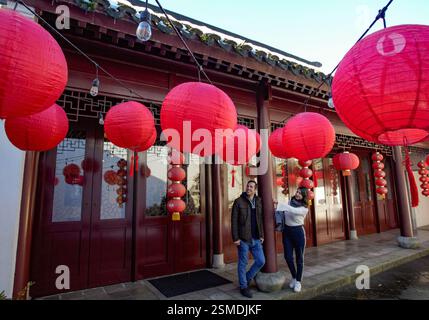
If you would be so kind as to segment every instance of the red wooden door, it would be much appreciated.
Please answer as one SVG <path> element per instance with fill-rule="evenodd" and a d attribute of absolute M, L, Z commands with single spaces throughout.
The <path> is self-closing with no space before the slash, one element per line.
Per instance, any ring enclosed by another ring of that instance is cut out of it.
<path fill-rule="evenodd" d="M 374 200 L 374 178 L 372 174 L 371 162 L 370 158 L 371 154 L 368 152 L 354 152 L 360 157 L 360 165 L 357 169 L 352 171 L 352 183 L 354 195 L 354 208 L 356 227 L 358 235 L 372 234 L 377 232 L 376 211 Z"/>
<path fill-rule="evenodd" d="M 195 156 L 190 159 L 189 164 L 184 166 L 187 176 L 185 183 L 187 189 L 187 193 L 184 199 L 187 204 L 187 209 L 181 216 L 181 221 L 172 221 L 171 215 L 166 212 L 166 192 L 169 182 L 167 178 L 168 165 L 167 160 L 169 148 L 155 145 L 141 156 L 145 164 L 139 176 L 138 181 L 136 205 L 137 210 L 136 223 L 136 278 L 139 279 L 192 270 L 206 267 L 206 240 L 205 207 L 201 201 L 202 187 L 204 183 L 204 171 Z"/>
<path fill-rule="evenodd" d="M 317 244 L 320 245 L 345 239 L 345 232 L 344 217 L 342 203 L 340 179 L 338 173 L 333 166 L 332 158 L 326 158 L 324 159 L 318 159 L 313 162 L 313 170 L 316 174 L 317 180 L 317 186 L 315 190 L 314 208 L 316 220 L 316 234 Z"/>
<path fill-rule="evenodd" d="M 31 279 L 36 284 L 30 289 L 33 297 L 67 291 L 58 289 L 55 283 L 58 276 L 55 269 L 59 266 L 67 266 L 70 272 L 70 290 L 74 290 L 131 280 L 131 207 L 125 204 L 121 206 L 116 202 L 118 185 L 108 187 L 102 176 L 108 170 L 119 170 L 115 163 L 122 158 L 127 159 L 127 151 L 117 148 L 103 139 L 102 127 L 95 122 L 84 120 L 71 124 L 71 129 L 66 139 L 56 148 L 42 154 L 39 172 L 39 183 L 38 188 L 39 200 L 36 205 L 36 210 L 32 254 Z M 66 179 L 64 167 L 72 165 L 80 171 L 80 178 Z M 132 185 L 124 179 L 125 187 L 132 191 Z"/>

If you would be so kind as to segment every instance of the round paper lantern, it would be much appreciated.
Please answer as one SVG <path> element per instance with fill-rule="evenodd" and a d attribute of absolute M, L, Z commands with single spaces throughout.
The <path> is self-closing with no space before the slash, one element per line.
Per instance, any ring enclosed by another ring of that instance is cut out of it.
<path fill-rule="evenodd" d="M 168 179 L 172 181 L 183 181 L 186 177 L 186 173 L 184 169 L 180 167 L 174 167 L 170 169 L 167 174 Z"/>
<path fill-rule="evenodd" d="M 5 130 L 9 140 L 16 148 L 26 151 L 46 151 L 54 148 L 66 137 L 69 127 L 67 116 L 64 110 L 59 106 L 55 104 L 42 112 L 23 117 L 11 118 L 6 119 L 5 124 Z"/>
<path fill-rule="evenodd" d="M 172 199 L 167 202 L 167 209 L 169 213 L 178 213 L 183 212 L 186 208 L 186 204 L 183 200 L 179 199 Z"/>
<path fill-rule="evenodd" d="M 310 189 L 314 188 L 314 184 L 312 180 L 308 179 L 303 179 L 299 185 L 299 187 L 301 187 L 305 188 Z"/>
<path fill-rule="evenodd" d="M 26 116 L 40 112 L 50 107 L 58 100 L 66 85 L 68 76 L 67 65 L 64 55 L 60 47 L 53 37 L 39 24 L 18 12 L 6 9 L 0 9 L 0 46 L 1 50 L 0 61 L 0 119 Z"/>
<path fill-rule="evenodd" d="M 429 197 L 429 189 L 427 189 L 423 191 L 422 194 L 427 197 Z"/>
<path fill-rule="evenodd" d="M 149 139 L 138 148 L 134 151 L 139 152 L 143 152 L 149 149 L 155 144 L 157 137 L 157 132 L 154 126 L 153 131 Z"/>
<path fill-rule="evenodd" d="M 423 176 L 419 178 L 420 182 L 424 183 L 425 182 L 429 182 L 429 177 L 427 176 Z"/>
<path fill-rule="evenodd" d="M 182 152 L 194 153 L 204 157 L 209 156 L 220 151 L 223 146 L 222 144 L 223 136 L 215 134 L 216 129 L 227 129 L 234 130 L 237 123 L 237 113 L 234 105 L 232 101 L 223 91 L 212 85 L 198 82 L 190 82 L 179 85 L 171 90 L 166 97 L 162 105 L 160 117 L 161 119 L 161 126 L 163 130 L 174 129 L 179 135 L 181 139 L 169 139 L 168 145 Z M 203 141 L 210 146 L 212 150 L 197 150 L 196 147 L 202 143 Z M 193 133 L 197 134 L 199 133 L 208 135 L 206 139 L 198 137 L 192 138 Z M 189 130 L 185 129 L 187 125 Z"/>
<path fill-rule="evenodd" d="M 286 124 L 283 130 L 283 144 L 288 146 L 288 153 L 292 157 L 302 160 L 310 160 L 325 157 L 333 148 L 335 141 L 335 131 L 332 125 L 327 118 L 317 113 L 306 112 L 297 115 L 290 119 Z"/>
<path fill-rule="evenodd" d="M 172 183 L 168 188 L 167 190 L 167 194 L 169 198 L 174 198 L 178 197 L 179 198 L 183 197 L 186 193 L 186 188 L 183 184 L 179 183 Z"/>
<path fill-rule="evenodd" d="M 290 157 L 287 152 L 287 148 L 284 147 L 283 142 L 283 128 L 278 128 L 269 136 L 268 145 L 269 143 L 269 148 L 273 156 L 282 159 L 286 159 L 290 158 Z"/>
<path fill-rule="evenodd" d="M 383 170 L 385 167 L 384 163 L 380 162 L 374 162 L 372 166 L 374 170 Z"/>
<path fill-rule="evenodd" d="M 307 167 L 305 167 L 300 170 L 300 176 L 304 178 L 308 178 L 312 177 L 313 173 L 313 171 Z"/>
<path fill-rule="evenodd" d="M 254 130 L 250 130 L 245 126 L 241 125 L 237 125 L 233 135 L 226 138 L 225 139 L 224 147 L 220 153 L 221 158 L 227 163 L 236 166 L 247 164 L 253 156 L 257 154 L 260 150 L 261 143 L 259 134 Z"/>
<path fill-rule="evenodd" d="M 385 187 L 379 187 L 376 189 L 376 193 L 384 197 L 388 194 L 388 189 Z"/>
<path fill-rule="evenodd" d="M 342 120 L 354 133 L 367 140 L 391 146 L 404 145 L 410 145 L 429 138 L 429 118 L 428 113 L 429 93 L 429 81 L 424 70 L 429 69 L 429 26 L 419 25 L 401 25 L 388 28 L 377 32 L 360 41 L 349 51 L 341 62 L 334 78 L 332 91 L 334 103 L 338 114 Z"/>
<path fill-rule="evenodd" d="M 104 173 L 104 180 L 107 184 L 112 185 L 116 185 L 118 181 L 118 177 L 117 173 L 113 170 L 109 170 Z"/>
<path fill-rule="evenodd" d="M 342 171 L 344 177 L 345 176 L 350 176 L 351 174 L 351 170 L 354 170 L 358 168 L 360 163 L 358 156 L 352 153 L 346 152 L 338 154 L 333 158 L 333 164 L 336 170 L 338 170 Z"/>
<path fill-rule="evenodd" d="M 377 170 L 376 172 L 375 170 L 374 176 L 377 178 L 382 178 L 386 177 L 386 173 L 385 172 L 381 170 Z"/>
<path fill-rule="evenodd" d="M 155 125 L 153 116 L 150 110 L 142 104 L 134 101 L 129 101 L 117 105 L 113 107 L 107 112 L 104 123 L 104 127 L 107 138 L 116 146 L 134 151 L 138 151 L 143 147 L 147 146 L 148 141 L 153 138 Z"/>
<path fill-rule="evenodd" d="M 424 161 L 420 161 L 417 165 L 420 169 L 422 169 L 426 168 L 426 163 Z"/>
<path fill-rule="evenodd" d="M 376 182 L 375 182 L 378 187 L 385 187 L 387 185 L 387 181 L 384 179 L 377 179 Z"/>

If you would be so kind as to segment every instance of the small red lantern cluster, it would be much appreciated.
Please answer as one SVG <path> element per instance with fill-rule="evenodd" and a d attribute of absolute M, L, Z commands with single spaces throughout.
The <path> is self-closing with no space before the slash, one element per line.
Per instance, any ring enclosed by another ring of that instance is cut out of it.
<path fill-rule="evenodd" d="M 127 173 L 126 169 L 127 165 L 127 161 L 124 159 L 120 159 L 117 163 L 118 169 L 116 172 L 117 179 L 117 183 L 118 187 L 116 191 L 118 196 L 116 199 L 116 201 L 121 209 L 122 208 L 124 203 L 128 202 L 127 201 Z"/>
<path fill-rule="evenodd" d="M 343 176 L 350 176 L 351 174 L 351 170 L 354 170 L 358 168 L 360 163 L 358 156 L 352 153 L 346 152 L 338 154 L 333 158 L 333 164 L 336 170 L 342 171 Z"/>
<path fill-rule="evenodd" d="M 176 150 L 172 150 L 169 156 L 169 162 L 172 167 L 168 170 L 167 176 L 171 183 L 168 187 L 167 194 L 168 199 L 167 206 L 167 211 L 172 214 L 172 221 L 180 221 L 180 215 L 186 208 L 186 204 L 181 198 L 186 194 L 186 190 L 185 186 L 181 183 L 186 177 L 186 172 L 181 166 L 184 162 L 184 155 Z"/>
<path fill-rule="evenodd" d="M 134 101 L 129 101 L 117 105 L 113 107 L 107 112 L 104 124 L 106 136 L 113 144 L 119 147 L 132 150 L 135 155 L 132 156 L 129 170 L 130 176 L 133 176 L 134 171 L 138 171 L 138 152 L 143 152 L 150 148 L 156 140 L 156 131 L 154 118 L 150 110 L 142 104 Z"/>
<path fill-rule="evenodd" d="M 288 172 L 288 168 L 287 161 L 285 161 L 281 168 L 282 172 L 282 185 L 281 185 L 283 189 L 282 192 L 284 195 L 288 195 L 289 193 L 289 185 Z"/>
<path fill-rule="evenodd" d="M 422 191 L 422 194 L 427 197 L 429 197 L 429 172 L 427 169 L 427 164 L 423 161 L 422 161 L 418 163 L 420 179 Z"/>
<path fill-rule="evenodd" d="M 334 197 L 338 195 L 338 175 L 335 166 L 331 165 L 329 168 L 329 178 L 331 186 L 332 192 L 332 194 Z"/>
<path fill-rule="evenodd" d="M 312 190 L 314 187 L 314 182 L 310 179 L 313 175 L 313 171 L 309 168 L 312 164 L 312 160 L 309 160 L 305 161 L 299 160 L 299 165 L 303 168 L 299 171 L 299 175 L 302 179 L 299 185 L 300 188 L 304 188 L 308 189 L 307 197 L 309 201 L 309 205 L 311 205 L 311 202 L 314 198 L 314 193 Z"/>
<path fill-rule="evenodd" d="M 383 162 L 384 158 L 382 154 L 378 152 L 375 152 L 372 156 L 373 164 L 372 166 L 374 170 L 375 182 L 376 186 L 376 192 L 384 199 L 386 198 L 385 197 L 388 192 L 387 186 L 387 182 L 385 179 L 386 175 L 385 171 L 383 171 L 385 166 Z"/>

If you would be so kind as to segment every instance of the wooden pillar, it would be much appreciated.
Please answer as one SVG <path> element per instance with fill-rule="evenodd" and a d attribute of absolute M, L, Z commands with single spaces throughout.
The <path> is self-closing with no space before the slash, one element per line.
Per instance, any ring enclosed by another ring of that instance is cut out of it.
<path fill-rule="evenodd" d="M 205 176 L 205 194 L 204 192 L 205 197 L 206 217 L 206 222 L 207 220 L 206 226 L 207 244 L 206 249 L 207 267 L 212 267 L 213 263 L 213 237 L 214 239 L 213 232 L 213 198 L 212 177 L 212 173 L 211 171 L 212 165 L 208 164 L 204 164 Z"/>
<path fill-rule="evenodd" d="M 402 149 L 401 147 L 393 147 L 394 158 L 395 162 L 395 167 L 394 165 L 396 183 L 397 191 L 396 189 L 398 207 L 400 224 L 401 236 L 404 237 L 413 237 L 413 231 L 411 213 L 411 207 L 408 195 L 406 180 L 403 164 Z"/>
<path fill-rule="evenodd" d="M 268 158 L 267 172 L 263 175 L 258 176 L 258 195 L 262 198 L 264 218 L 264 231 L 265 235 L 264 244 L 264 249 L 266 257 L 266 263 L 263 270 L 264 273 L 276 273 L 278 270 L 275 238 L 274 219 L 273 190 L 273 177 L 272 158 L 270 153 L 268 151 L 267 160 Z M 260 133 L 263 129 L 270 130 L 270 122 L 268 106 L 268 102 L 270 98 L 270 88 L 266 81 L 261 81 L 258 86 L 256 96 L 258 120 L 258 129 Z M 268 141 L 262 139 L 261 143 L 268 145 Z"/>
<path fill-rule="evenodd" d="M 213 226 L 213 267 L 218 268 L 222 267 L 224 265 L 223 256 L 223 241 L 222 232 L 223 202 L 221 180 L 221 164 L 215 164 L 213 159 L 212 170 L 212 186 Z"/>
<path fill-rule="evenodd" d="M 30 278 L 30 268 L 31 250 L 33 223 L 34 211 L 36 195 L 37 179 L 39 159 L 39 153 L 35 152 L 27 152 L 25 158 L 23 180 L 23 185 L 21 201 L 19 227 L 15 271 L 13 291 L 13 299 L 25 299 L 29 288 L 26 288 Z"/>
<path fill-rule="evenodd" d="M 349 224 L 350 234 L 349 236 L 350 240 L 355 240 L 357 239 L 357 235 L 355 219 L 354 208 L 354 198 L 353 189 L 352 178 L 351 176 L 347 176 L 343 178 L 345 178 L 346 184 L 347 207 Z"/>

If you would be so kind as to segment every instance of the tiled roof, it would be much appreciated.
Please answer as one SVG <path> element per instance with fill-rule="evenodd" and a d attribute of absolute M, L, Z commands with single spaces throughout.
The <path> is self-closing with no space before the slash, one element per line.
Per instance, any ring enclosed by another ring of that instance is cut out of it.
<path fill-rule="evenodd" d="M 200 41 L 209 46 L 217 46 L 226 51 L 235 53 L 245 58 L 254 59 L 260 62 L 266 63 L 273 67 L 292 72 L 296 76 L 302 76 L 310 80 L 314 80 L 319 83 L 324 82 L 329 84 L 332 78 L 328 79 L 324 73 L 316 70 L 313 66 L 320 67 L 321 63 L 308 61 L 290 54 L 239 36 L 218 28 L 206 25 L 200 22 L 180 15 L 172 12 L 167 12 L 174 24 L 186 39 Z M 144 3 L 137 0 L 73 0 L 77 5 L 84 10 L 89 11 L 103 11 L 112 18 L 119 20 L 129 18 L 136 22 L 136 24 L 140 22 L 140 14 L 144 9 Z M 149 5 L 149 10 L 152 14 L 152 23 L 157 29 L 166 34 L 174 34 L 174 31 L 163 14 L 155 6 Z"/>

